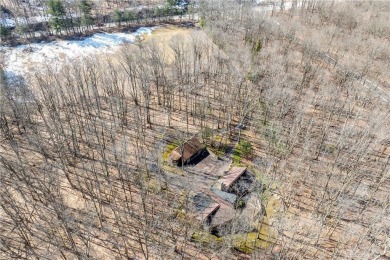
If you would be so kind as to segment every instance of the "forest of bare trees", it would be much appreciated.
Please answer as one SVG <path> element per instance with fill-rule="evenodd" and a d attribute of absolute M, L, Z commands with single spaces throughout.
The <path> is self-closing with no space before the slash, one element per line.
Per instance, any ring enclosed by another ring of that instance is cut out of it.
<path fill-rule="evenodd" d="M 30 74 L 19 80 L 7 78 L 3 59 L 0 76 L 0 253 L 2 259 L 312 259 L 390 259 L 390 160 L 389 111 L 390 3 L 386 1 L 326 1 L 322 0 L 280 1 L 264 9 L 250 1 L 228 1 L 210 0 L 197 3 L 198 25 L 194 28 L 173 28 L 182 32 L 164 39 L 152 36 L 133 44 L 124 45 L 118 52 L 76 60 L 55 69 L 48 64 L 45 69 Z M 195 235 L 205 230 L 193 214 L 190 188 L 199 180 L 185 169 L 166 168 L 163 156 L 168 145 L 181 142 L 198 133 L 218 133 L 223 140 L 231 140 L 239 128 L 239 138 L 251 145 L 251 155 L 233 162 L 250 168 L 264 185 L 259 195 L 267 214 L 260 217 L 260 224 L 266 226 L 269 234 L 261 236 L 262 243 L 250 245 L 248 236 L 237 246 L 237 240 L 211 236 L 204 239 L 195 239 Z M 110 8 L 123 8 L 131 1 L 101 1 Z"/>

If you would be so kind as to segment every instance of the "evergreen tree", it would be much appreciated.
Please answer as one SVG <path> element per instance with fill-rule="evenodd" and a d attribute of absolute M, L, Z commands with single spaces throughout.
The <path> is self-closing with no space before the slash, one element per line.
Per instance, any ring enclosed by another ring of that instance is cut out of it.
<path fill-rule="evenodd" d="M 89 0 L 81 0 L 79 6 L 80 10 L 82 14 L 81 19 L 81 24 L 85 26 L 89 26 L 93 23 L 93 19 L 91 13 L 93 5 Z"/>
<path fill-rule="evenodd" d="M 134 12 L 129 11 L 125 11 L 124 16 L 125 21 L 127 22 L 131 22 L 136 18 L 136 14 L 132 13 Z"/>
<path fill-rule="evenodd" d="M 167 2 L 168 6 L 172 7 L 178 4 L 176 3 L 179 1 L 175 0 L 167 0 Z"/>
<path fill-rule="evenodd" d="M 10 33 L 9 29 L 4 26 L 0 25 L 0 39 L 3 40 L 7 39 L 7 38 L 10 34 Z"/>
<path fill-rule="evenodd" d="M 123 22 L 123 15 L 121 11 L 117 9 L 115 9 L 114 12 L 114 20 L 120 27 L 122 20 Z"/>
<path fill-rule="evenodd" d="M 48 8 L 48 12 L 51 16 L 50 19 L 50 24 L 52 28 L 58 32 L 60 32 L 62 28 L 65 26 L 64 19 L 65 13 L 66 15 L 65 9 L 61 1 L 59 0 L 48 0 L 47 4 Z"/>

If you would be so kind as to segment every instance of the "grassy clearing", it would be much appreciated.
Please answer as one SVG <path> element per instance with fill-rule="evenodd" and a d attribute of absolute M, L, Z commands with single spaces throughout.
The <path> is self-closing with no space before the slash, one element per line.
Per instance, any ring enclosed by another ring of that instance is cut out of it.
<path fill-rule="evenodd" d="M 264 223 L 260 223 L 262 224 L 259 224 L 260 229 L 259 232 L 252 232 L 245 234 L 234 235 L 233 240 L 233 244 L 235 249 L 242 252 L 249 254 L 254 250 L 258 248 L 265 249 L 269 247 L 269 246 L 276 241 L 274 234 L 268 224 Z"/>
<path fill-rule="evenodd" d="M 185 209 L 187 202 L 187 196 L 188 196 L 187 192 L 185 192 L 183 191 L 180 195 L 180 197 L 175 208 L 175 218 L 179 218 L 183 220 L 187 217 L 187 215 Z"/>
<path fill-rule="evenodd" d="M 167 145 L 164 150 L 163 157 L 163 161 L 166 162 L 168 161 L 169 157 L 169 156 L 173 150 L 177 147 L 175 144 L 167 144 Z"/>
<path fill-rule="evenodd" d="M 181 169 L 183 168 L 178 167 L 168 163 L 169 162 L 164 162 L 162 166 L 162 169 L 167 172 L 174 174 L 177 174 L 183 176 L 185 174 L 183 170 Z"/>
<path fill-rule="evenodd" d="M 162 167 L 164 171 L 175 174 L 184 175 L 184 171 L 179 167 L 176 166 L 171 163 L 168 162 L 169 158 L 169 156 L 171 153 L 178 145 L 177 145 L 173 143 L 169 143 L 171 144 L 167 144 L 164 150 L 163 155 L 163 162 Z"/>
<path fill-rule="evenodd" d="M 191 238 L 195 241 L 203 244 L 208 246 L 213 245 L 219 245 L 224 244 L 225 241 L 231 241 L 233 248 L 241 252 L 250 253 L 257 248 L 266 249 L 269 245 L 275 241 L 275 237 L 269 235 L 269 228 L 267 225 L 263 224 L 259 232 L 252 232 L 244 234 L 239 234 L 228 236 L 222 237 L 218 237 L 209 233 L 205 231 L 200 231 L 193 234 Z"/>
<path fill-rule="evenodd" d="M 253 153 L 253 147 L 250 141 L 246 140 L 240 140 L 240 142 L 239 142 L 235 145 L 234 150 L 232 157 L 233 163 L 236 165 L 240 165 L 242 158 L 250 159 Z"/>
<path fill-rule="evenodd" d="M 199 242 L 203 244 L 212 245 L 222 244 L 223 240 L 223 238 L 222 237 L 218 237 L 209 233 L 210 232 L 202 231 L 197 231 L 199 232 L 194 232 L 192 236 L 191 235 L 191 239 L 197 242 Z"/>

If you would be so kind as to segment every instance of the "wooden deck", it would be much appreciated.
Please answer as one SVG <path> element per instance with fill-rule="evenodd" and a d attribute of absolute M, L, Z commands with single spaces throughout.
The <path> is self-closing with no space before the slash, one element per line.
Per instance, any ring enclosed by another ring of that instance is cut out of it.
<path fill-rule="evenodd" d="M 202 212 L 197 216 L 197 219 L 201 221 L 205 221 L 208 217 L 217 211 L 220 207 L 221 206 L 217 203 L 212 203 Z"/>
<path fill-rule="evenodd" d="M 233 167 L 227 174 L 217 181 L 221 184 L 221 190 L 226 191 L 245 173 L 247 168 L 245 167 Z"/>

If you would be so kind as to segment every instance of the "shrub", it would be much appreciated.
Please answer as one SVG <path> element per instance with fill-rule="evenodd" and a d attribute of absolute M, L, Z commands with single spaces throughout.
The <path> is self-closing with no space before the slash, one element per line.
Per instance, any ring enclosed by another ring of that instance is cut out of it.
<path fill-rule="evenodd" d="M 0 26 L 0 39 L 3 40 L 7 38 L 10 34 L 10 33 L 9 29 L 3 26 Z"/>

